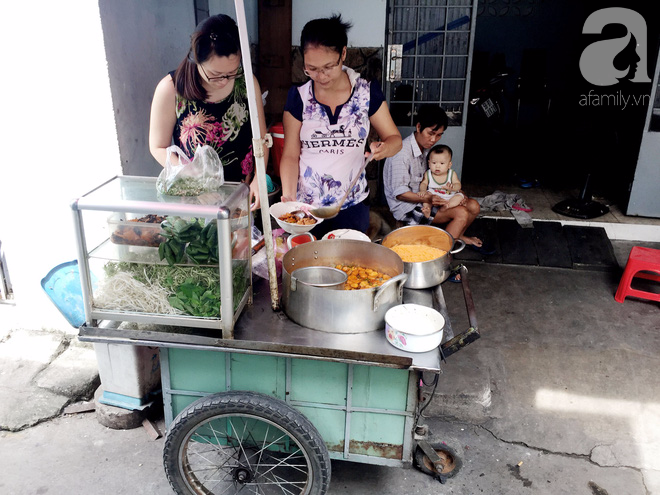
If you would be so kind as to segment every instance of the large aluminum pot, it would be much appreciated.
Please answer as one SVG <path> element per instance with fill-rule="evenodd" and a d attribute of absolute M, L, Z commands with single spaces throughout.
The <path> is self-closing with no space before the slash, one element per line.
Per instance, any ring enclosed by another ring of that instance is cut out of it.
<path fill-rule="evenodd" d="M 402 303 L 403 285 L 407 279 L 402 261 L 398 255 L 389 249 L 377 244 L 357 240 L 341 239 L 310 242 L 297 246 L 287 252 L 283 258 L 282 281 L 282 302 L 283 310 L 291 320 L 305 327 L 333 333 L 361 333 L 383 329 L 385 324 L 385 313 L 392 307 Z M 336 290 L 294 283 L 291 274 L 295 269 L 311 266 L 334 266 L 338 264 L 364 266 L 393 277 L 377 288 L 354 290 Z"/>
<path fill-rule="evenodd" d="M 449 233 L 442 229 L 434 226 L 415 225 L 398 228 L 384 237 L 382 241 L 382 245 L 389 248 L 402 244 L 425 245 L 438 248 L 447 252 L 444 256 L 426 262 L 404 262 L 404 272 L 409 275 L 404 287 L 415 289 L 423 289 L 433 287 L 445 281 L 450 274 L 451 255 L 461 251 L 466 246 L 462 240 L 455 240 Z"/>

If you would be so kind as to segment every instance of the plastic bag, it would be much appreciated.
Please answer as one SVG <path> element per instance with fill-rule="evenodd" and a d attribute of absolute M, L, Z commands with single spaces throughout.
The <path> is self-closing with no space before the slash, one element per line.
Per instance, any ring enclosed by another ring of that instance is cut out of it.
<path fill-rule="evenodd" d="M 178 146 L 173 145 L 167 148 L 166 166 L 159 175 L 157 181 L 157 190 L 162 194 L 177 196 L 198 196 L 202 194 L 217 191 L 224 183 L 224 173 L 221 161 L 216 151 L 210 146 L 206 145 L 198 147 L 191 161 Z M 172 159 L 172 153 L 176 153 L 178 157 L 178 163 Z"/>
<path fill-rule="evenodd" d="M 274 246 L 276 271 L 277 277 L 280 278 L 282 269 L 282 260 L 288 249 L 285 238 L 286 232 L 282 229 L 275 229 L 272 232 Z M 252 256 L 252 273 L 267 280 L 269 279 L 268 264 L 266 251 L 265 247 Z M 255 239 L 260 240 L 263 236 L 256 227 L 253 227 L 253 240 Z"/>

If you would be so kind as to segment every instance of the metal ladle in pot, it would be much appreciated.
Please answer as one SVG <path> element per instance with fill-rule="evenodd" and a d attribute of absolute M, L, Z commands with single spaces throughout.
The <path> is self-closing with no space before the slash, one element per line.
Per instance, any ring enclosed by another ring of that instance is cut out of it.
<path fill-rule="evenodd" d="M 333 218 L 337 216 L 343 204 L 354 187 L 366 166 L 372 159 L 374 153 L 371 153 L 362 166 L 349 186 L 344 195 L 335 205 L 309 209 L 310 214 L 316 217 L 326 219 Z"/>

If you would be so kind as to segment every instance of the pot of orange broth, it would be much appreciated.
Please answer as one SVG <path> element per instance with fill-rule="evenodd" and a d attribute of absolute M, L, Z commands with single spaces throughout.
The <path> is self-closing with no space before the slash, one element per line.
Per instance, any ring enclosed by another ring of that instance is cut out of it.
<path fill-rule="evenodd" d="M 386 235 L 382 241 L 382 245 L 395 251 L 402 258 L 404 266 L 404 273 L 409 274 L 404 287 L 415 289 L 423 289 L 433 287 L 445 281 L 450 274 L 451 255 L 459 252 L 466 246 L 462 240 L 454 240 L 453 236 L 444 230 L 433 226 L 416 225 L 401 227 Z"/>

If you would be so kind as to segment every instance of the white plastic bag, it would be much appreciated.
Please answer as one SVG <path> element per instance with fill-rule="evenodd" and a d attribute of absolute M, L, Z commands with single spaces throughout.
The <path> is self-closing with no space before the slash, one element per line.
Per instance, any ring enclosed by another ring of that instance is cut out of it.
<path fill-rule="evenodd" d="M 177 196 L 198 196 L 205 193 L 217 191 L 224 183 L 224 173 L 222 164 L 216 151 L 210 146 L 206 145 L 198 147 L 192 161 L 186 155 L 178 146 L 173 145 L 167 148 L 166 166 L 160 174 L 157 180 L 157 190 L 162 194 Z M 172 158 L 173 152 L 178 156 L 178 161 Z"/>
<path fill-rule="evenodd" d="M 284 256 L 288 250 L 285 237 L 286 233 L 283 229 L 274 229 L 272 232 L 275 255 L 276 274 L 278 278 L 281 278 L 282 262 Z M 252 273 L 267 280 L 269 279 L 268 263 L 266 250 L 265 247 L 252 256 Z M 253 240 L 255 237 L 255 232 L 253 228 Z M 261 234 L 259 238 L 263 238 L 263 234 Z M 257 228 L 256 232 L 260 234 Z"/>

